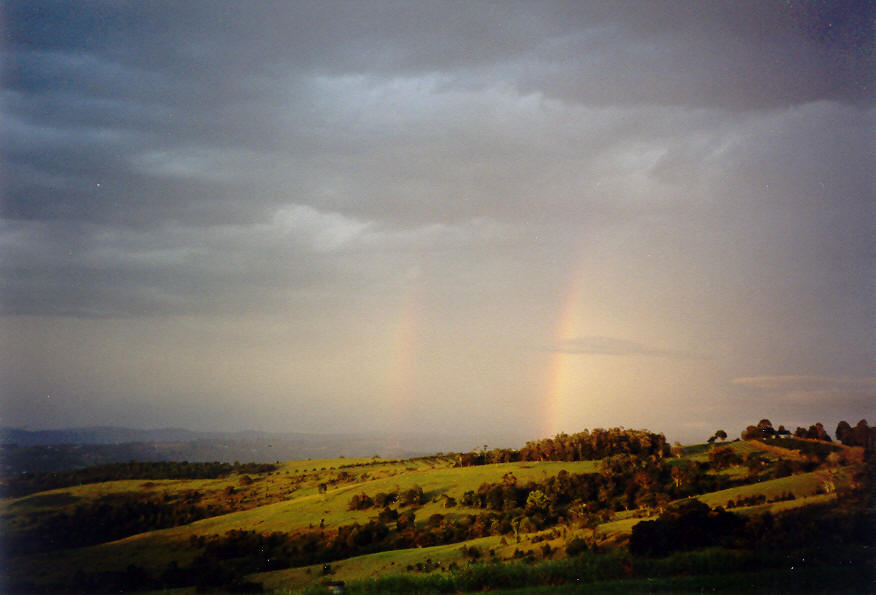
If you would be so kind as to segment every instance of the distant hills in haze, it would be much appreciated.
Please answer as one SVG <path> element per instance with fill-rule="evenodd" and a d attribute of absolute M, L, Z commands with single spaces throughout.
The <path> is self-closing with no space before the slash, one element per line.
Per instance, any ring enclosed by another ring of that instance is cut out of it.
<path fill-rule="evenodd" d="M 27 446 L 71 444 L 115 444 L 139 442 L 184 442 L 200 440 L 310 440 L 342 435 L 324 435 L 300 433 L 273 433 L 250 430 L 238 432 L 201 432 L 178 428 L 140 429 L 112 426 L 96 426 L 91 427 L 50 430 L 27 430 L 16 428 L 0 428 L 0 443 Z"/>
<path fill-rule="evenodd" d="M 485 442 L 484 436 L 358 433 L 344 434 L 275 433 L 250 430 L 238 432 L 202 432 L 176 428 L 138 429 L 110 426 L 49 430 L 28 430 L 17 428 L 0 428 L 0 472 L 5 473 L 62 471 L 94 465 L 133 460 L 144 461 L 176 461 L 269 462 L 309 458 L 360 457 L 405 458 L 452 451 L 469 451 Z M 520 446 L 498 437 L 494 437 L 489 446 Z"/>

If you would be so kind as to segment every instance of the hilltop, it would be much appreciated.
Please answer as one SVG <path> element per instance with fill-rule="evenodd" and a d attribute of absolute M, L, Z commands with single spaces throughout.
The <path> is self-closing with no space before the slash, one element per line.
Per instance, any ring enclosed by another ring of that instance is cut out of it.
<path fill-rule="evenodd" d="M 349 592 L 452 592 L 521 587 L 571 588 L 582 582 L 633 591 L 658 584 L 677 590 L 765 584 L 822 586 L 839 572 L 848 586 L 869 584 L 873 518 L 873 457 L 868 441 L 859 446 L 854 432 L 843 434 L 843 443 L 804 437 L 782 437 L 759 424 L 760 433 L 737 441 L 718 436 L 704 444 L 669 446 L 662 435 L 642 430 L 595 430 L 530 442 L 518 449 L 488 449 L 410 458 L 336 458 L 248 464 L 156 462 L 113 464 L 59 473 L 6 476 L 3 483 L 4 592 L 78 592 L 171 590 L 314 591 L 343 581 Z M 792 559 L 799 572 L 789 574 L 787 560 Z M 856 570 L 845 565 L 850 559 L 862 561 Z"/>

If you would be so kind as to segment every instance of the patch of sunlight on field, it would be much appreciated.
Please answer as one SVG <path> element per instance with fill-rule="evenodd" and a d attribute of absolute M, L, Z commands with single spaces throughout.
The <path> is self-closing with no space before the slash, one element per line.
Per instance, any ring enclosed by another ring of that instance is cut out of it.
<path fill-rule="evenodd" d="M 789 492 L 798 498 L 814 495 L 831 476 L 831 472 L 827 470 L 817 470 L 815 471 L 731 488 L 697 496 L 699 500 L 713 507 L 718 506 L 726 506 L 729 500 L 735 500 L 741 497 L 747 497 L 762 494 L 769 499 L 777 498 Z M 847 472 L 841 471 L 834 476 L 834 481 L 843 481 Z"/>
<path fill-rule="evenodd" d="M 451 563 L 455 562 L 461 567 L 468 563 L 461 551 L 462 546 L 475 546 L 486 552 L 490 549 L 499 547 L 501 537 L 490 536 L 457 543 L 428 547 L 386 551 L 341 560 L 330 564 L 332 570 L 330 580 L 350 581 L 366 579 L 384 575 L 409 573 L 408 566 L 415 566 L 419 563 L 425 564 L 429 561 L 443 569 L 434 572 L 446 572 Z M 312 583 L 320 582 L 325 578 L 322 574 L 322 564 L 301 568 L 294 568 L 250 575 L 250 579 L 263 583 L 266 590 L 285 589 L 300 589 Z"/>
<path fill-rule="evenodd" d="M 714 445 L 704 444 L 685 446 L 682 449 L 684 459 L 700 462 L 707 462 L 712 449 L 717 447 L 724 446 L 730 447 L 736 454 L 745 457 L 756 452 L 762 454 L 765 458 L 772 459 L 779 458 L 774 455 L 765 451 L 765 449 L 748 441 L 738 440 L 733 441 L 717 442 Z"/>
<path fill-rule="evenodd" d="M 793 500 L 777 502 L 748 507 L 733 508 L 732 512 L 747 516 L 754 516 L 769 512 L 773 514 L 807 506 L 826 503 L 836 500 L 836 494 L 819 494 L 798 498 Z"/>
<path fill-rule="evenodd" d="M 610 521 L 599 525 L 596 529 L 596 538 L 599 543 L 614 543 L 621 539 L 630 535 L 634 526 L 640 522 L 649 520 L 653 520 L 657 518 L 655 515 L 648 517 L 636 517 Z"/>
<path fill-rule="evenodd" d="M 343 466 L 362 465 L 381 462 L 383 459 L 361 458 L 350 458 L 340 457 L 338 458 L 297 460 L 280 462 L 278 472 L 283 473 L 287 471 L 291 473 L 297 473 L 336 470 Z"/>
<path fill-rule="evenodd" d="M 341 484 L 331 487 L 323 494 L 315 493 L 315 487 L 305 492 L 296 492 L 295 497 L 268 505 L 201 520 L 186 526 L 167 529 L 160 532 L 166 535 L 199 535 L 222 534 L 232 529 L 267 531 L 293 531 L 317 526 L 322 522 L 329 526 L 349 524 L 356 522 L 365 523 L 380 511 L 375 508 L 359 511 L 348 511 L 348 503 L 353 495 L 363 492 L 373 497 L 378 492 L 400 492 L 420 486 L 429 502 L 415 510 L 418 520 L 422 520 L 435 513 L 455 515 L 479 511 L 462 507 L 445 509 L 438 499 L 441 494 L 447 494 L 459 500 L 465 491 L 476 490 L 483 483 L 500 482 L 506 473 L 512 472 L 519 482 L 541 481 L 564 469 L 571 473 L 595 472 L 598 463 L 591 461 L 580 462 L 510 463 L 461 468 L 447 468 L 415 467 L 395 476 Z"/>
<path fill-rule="evenodd" d="M 756 453 L 763 455 L 766 458 L 770 458 L 775 459 L 776 457 L 770 453 L 767 453 L 765 449 L 761 446 L 748 441 L 740 440 L 741 441 L 736 441 L 726 444 L 729 446 L 739 455 L 744 457 Z"/>
<path fill-rule="evenodd" d="M 435 572 L 448 572 L 450 565 L 454 563 L 461 568 L 469 564 L 471 560 L 463 555 L 461 548 L 475 546 L 482 552 L 482 560 L 489 560 L 491 550 L 498 560 L 514 560 L 515 549 L 524 554 L 531 553 L 538 559 L 543 558 L 543 547 L 548 544 L 561 558 L 569 541 L 577 537 L 589 540 L 593 539 L 593 531 L 589 529 L 553 528 L 522 535 L 519 544 L 513 535 L 504 536 L 506 543 L 502 544 L 502 536 L 491 536 L 455 543 L 423 548 L 415 548 L 380 552 L 330 563 L 332 571 L 330 577 L 322 576 L 322 565 L 255 574 L 247 577 L 263 584 L 266 590 L 295 590 L 321 582 L 327 578 L 331 580 L 354 581 L 395 574 L 421 573 L 413 568 L 418 564 L 431 564 Z M 609 526 L 607 531 L 599 534 L 599 538 L 605 543 L 606 537 L 613 538 L 629 534 L 630 530 L 624 526 L 644 519 L 629 519 L 615 523 L 616 527 Z"/>

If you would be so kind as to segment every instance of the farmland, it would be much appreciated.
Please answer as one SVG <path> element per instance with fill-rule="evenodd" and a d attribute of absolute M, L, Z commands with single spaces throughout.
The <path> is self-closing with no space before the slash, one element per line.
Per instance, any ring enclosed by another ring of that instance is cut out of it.
<path fill-rule="evenodd" d="M 803 547 L 828 576 L 832 571 L 832 557 L 818 548 L 838 538 L 845 557 L 865 556 L 872 523 L 871 459 L 860 448 L 837 445 L 822 449 L 769 446 L 754 440 L 671 449 L 655 435 L 640 431 L 610 430 L 604 434 L 560 436 L 513 451 L 485 451 L 393 460 L 376 457 L 320 459 L 222 467 L 208 473 L 201 467 L 114 466 L 47 478 L 7 479 L 4 488 L 20 492 L 0 501 L 6 555 L 3 570 L 3 592 L 78 592 L 167 590 L 181 593 L 208 590 L 315 592 L 342 581 L 351 592 L 483 590 L 519 586 L 538 592 L 539 585 L 608 581 L 604 586 L 610 593 L 618 581 L 661 578 L 669 588 L 685 588 L 674 575 L 694 570 L 708 586 L 717 574 L 761 573 L 773 577 L 776 556 L 788 556 Z M 698 542 L 673 543 L 660 531 L 709 527 Z M 790 518 L 806 520 L 807 535 L 795 535 Z M 771 538 L 785 549 L 769 552 Z M 48 481 L 59 487 L 39 489 Z"/>

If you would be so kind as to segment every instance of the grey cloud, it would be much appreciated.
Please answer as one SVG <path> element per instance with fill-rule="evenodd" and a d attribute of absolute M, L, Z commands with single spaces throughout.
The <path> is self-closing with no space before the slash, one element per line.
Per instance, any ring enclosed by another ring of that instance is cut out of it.
<path fill-rule="evenodd" d="M 876 397 L 876 377 L 862 377 L 847 376 L 841 377 L 794 375 L 781 375 L 779 376 L 764 376 L 742 377 L 732 379 L 730 384 L 765 398 L 774 399 L 786 404 L 802 407 L 830 406 L 846 412 L 842 415 L 871 415 Z"/>
<path fill-rule="evenodd" d="M 781 391 L 786 390 L 844 388 L 852 387 L 871 388 L 876 387 L 876 377 L 838 377 L 795 375 L 782 375 L 780 376 L 762 376 L 742 377 L 731 379 L 732 384 L 760 389 Z"/>
<path fill-rule="evenodd" d="M 277 210 L 269 220 L 257 223 L 208 226 L 171 225 L 139 231 L 129 228 L 90 224 L 33 223 L 6 225 L 0 231 L 0 245 L 5 248 L 0 264 L 0 299 L 3 314 L 36 314 L 101 317 L 247 311 L 254 308 L 275 309 L 291 296 L 304 291 L 342 292 L 369 279 L 368 267 L 350 271 L 350 264 L 378 258 L 389 264 L 399 258 L 403 260 L 435 250 L 461 252 L 502 242 L 510 232 L 504 226 L 488 220 L 474 220 L 455 225 L 434 224 L 410 229 L 397 228 L 293 203 Z"/>
<path fill-rule="evenodd" d="M 292 330 L 309 320 L 332 321 L 339 338 L 317 327 L 308 337 L 343 359 L 354 334 L 372 358 L 375 344 L 388 353 L 404 301 L 434 350 L 417 362 L 425 376 L 458 388 L 457 399 L 473 398 L 471 386 L 540 394 L 539 362 L 502 350 L 509 345 L 544 345 L 571 280 L 580 279 L 582 326 L 577 331 L 604 334 L 550 347 L 558 351 L 643 356 L 629 361 L 643 374 L 666 357 L 700 372 L 684 389 L 701 395 L 764 360 L 770 369 L 812 370 L 833 378 L 870 368 L 876 340 L 866 323 L 874 319 L 873 176 L 873 2 L 528 2 L 426 3 L 394 2 L 94 2 L 75 4 L 34 0 L 5 3 L 2 47 L 0 297 L 4 314 L 73 319 L 92 329 L 113 327 L 115 318 L 160 320 L 178 314 L 242 317 L 283 313 Z M 441 371 L 439 363 L 453 359 L 438 337 L 475 352 L 496 353 L 494 382 L 474 379 L 473 367 Z M 666 337 L 723 363 L 666 348 L 611 337 Z M 621 358 L 590 358 L 608 378 Z M 514 374 L 499 370 L 517 356 Z M 391 365 L 368 361 L 377 374 Z"/>
<path fill-rule="evenodd" d="M 812 5 L 784 11 L 757 3 L 729 8 L 719 2 L 694 11 L 686 4 L 585 5 L 560 3 L 507 5 L 480 3 L 447 10 L 442 5 L 301 3 L 279 10 L 274 4 L 186 3 L 182 5 L 99 3 L 73 11 L 59 3 L 10 3 L 6 119 L 31 128 L 7 138 L 10 196 L 4 201 L 6 217 L 33 218 L 69 216 L 134 223 L 204 217 L 215 220 L 262 216 L 286 192 L 296 193 L 295 201 L 346 211 L 372 208 L 368 215 L 436 217 L 429 204 L 443 200 L 442 218 L 477 216 L 479 185 L 492 182 L 486 193 L 503 195 L 521 211 L 559 172 L 581 166 L 607 148 L 596 141 L 611 137 L 595 129 L 565 147 L 538 147 L 538 137 L 553 139 L 569 113 L 546 119 L 530 108 L 502 113 L 494 103 L 525 96 L 559 97 L 577 103 L 690 105 L 690 98 L 703 95 L 695 104 L 721 109 L 737 90 L 742 98 L 756 97 L 765 82 L 713 77 L 716 72 L 752 73 L 761 64 L 771 65 L 765 76 L 777 90 L 773 101 L 754 100 L 753 106 L 778 105 L 842 96 L 818 91 L 819 85 L 834 87 L 827 73 L 812 68 L 812 56 L 856 56 L 866 44 L 865 10 L 853 3 L 831 15 Z M 215 154 L 266 153 L 271 175 L 242 188 L 172 184 L 124 168 L 148 155 L 175 155 L 193 148 Z M 58 195 L 37 187 L 17 170 L 34 165 L 49 174 L 93 180 L 111 170 L 119 177 L 113 199 L 105 201 L 85 190 Z M 436 76 L 441 85 L 412 95 L 397 83 L 427 81 Z M 314 89 L 313 80 L 356 80 L 361 84 Z M 329 176 L 346 191 L 339 198 L 323 186 Z M 500 161 L 513 171 L 526 164 L 525 176 L 502 175 Z M 256 214 L 240 207 L 234 197 L 245 193 Z M 567 211 L 573 202 L 559 199 L 553 211 Z M 60 145 L 45 134 L 70 138 Z M 562 85 L 572 85 L 579 96 L 562 91 Z M 314 185 L 308 172 L 317 172 L 321 182 Z M 472 94 L 453 95 L 456 89 L 473 89 Z M 867 80 L 860 67 L 856 81 Z"/>

